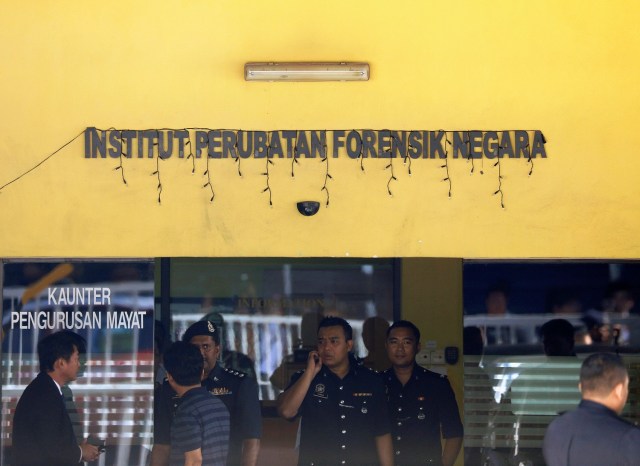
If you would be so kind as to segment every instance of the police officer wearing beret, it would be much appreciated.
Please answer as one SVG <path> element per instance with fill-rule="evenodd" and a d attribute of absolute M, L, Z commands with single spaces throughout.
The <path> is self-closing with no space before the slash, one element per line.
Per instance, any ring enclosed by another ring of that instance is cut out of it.
<path fill-rule="evenodd" d="M 609 353 L 596 353 L 586 358 L 581 367 L 579 384 L 582 395 L 582 399 L 576 410 L 568 412 L 557 418 L 548 426 L 543 443 L 543 452 L 546 463 L 550 466 L 640 465 L 640 429 L 618 416 L 624 408 L 628 395 L 629 378 L 626 367 L 619 356 Z"/>
<path fill-rule="evenodd" d="M 392 367 L 381 374 L 386 385 L 390 413 L 395 466 L 431 464 L 449 466 L 454 464 L 463 443 L 463 429 L 454 393 L 446 376 L 429 371 L 415 364 L 415 356 L 420 350 L 420 332 L 414 324 L 408 321 L 396 321 L 387 331 L 386 348 Z M 444 439 L 444 447 L 441 446 L 441 435 Z"/>
<path fill-rule="evenodd" d="M 393 466 L 391 438 L 389 432 L 389 421 L 384 392 L 384 385 L 374 371 L 358 364 L 350 355 L 353 344 L 351 327 L 343 318 L 327 317 L 320 322 L 318 330 L 318 350 L 309 353 L 306 369 L 294 374 L 288 387 L 278 398 L 278 413 L 289 421 L 301 415 L 299 465 L 330 466 L 342 465 L 375 466 Z"/>
<path fill-rule="evenodd" d="M 227 466 L 255 466 L 260 446 L 261 428 L 261 414 L 256 381 L 243 373 L 224 368 L 217 364 L 221 349 L 219 328 L 212 322 L 206 320 L 197 322 L 190 326 L 182 337 L 183 341 L 193 344 L 199 348 L 204 359 L 204 377 L 201 384 L 211 393 L 223 401 L 230 413 L 230 442 Z M 154 444 L 151 456 L 151 466 L 168 466 L 170 451 L 170 428 L 174 413 L 179 403 L 179 399 L 166 380 L 155 400 L 154 424 L 155 422 Z"/>

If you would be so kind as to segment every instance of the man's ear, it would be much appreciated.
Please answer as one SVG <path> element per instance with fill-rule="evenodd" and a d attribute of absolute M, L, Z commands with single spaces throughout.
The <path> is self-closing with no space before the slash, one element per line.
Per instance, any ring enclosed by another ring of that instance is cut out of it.
<path fill-rule="evenodd" d="M 419 353 L 421 351 L 422 347 L 420 342 L 417 342 L 416 347 L 416 353 Z"/>
<path fill-rule="evenodd" d="M 346 344 L 347 342 L 348 351 L 352 351 L 353 347 L 353 340 L 351 339 L 352 340 L 347 340 L 347 341 Z"/>
<path fill-rule="evenodd" d="M 64 359 L 65 358 L 59 357 L 53 364 L 53 370 L 55 371 L 63 367 L 66 362 Z"/>
<path fill-rule="evenodd" d="M 624 400 L 624 384 L 625 383 L 621 382 L 614 387 L 614 391 L 615 395 L 618 400 Z"/>

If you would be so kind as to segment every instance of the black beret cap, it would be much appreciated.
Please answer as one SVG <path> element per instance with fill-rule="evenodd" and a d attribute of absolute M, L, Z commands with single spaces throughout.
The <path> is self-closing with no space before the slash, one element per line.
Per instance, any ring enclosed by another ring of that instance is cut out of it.
<path fill-rule="evenodd" d="M 202 335 L 207 336 L 211 336 L 216 344 L 220 344 L 220 337 L 219 330 L 216 324 L 208 320 L 202 320 L 204 321 L 199 321 L 193 324 L 187 329 L 182 338 L 183 342 L 189 342 L 194 336 L 198 336 Z"/>

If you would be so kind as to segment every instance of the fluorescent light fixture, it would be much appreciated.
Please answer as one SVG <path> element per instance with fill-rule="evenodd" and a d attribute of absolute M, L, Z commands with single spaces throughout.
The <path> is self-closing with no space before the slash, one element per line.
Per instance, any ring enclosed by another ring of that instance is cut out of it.
<path fill-rule="evenodd" d="M 261 63 L 251 62 L 253 63 L 246 63 L 244 68 L 246 81 L 365 81 L 369 80 L 369 63 L 363 63 L 327 62 L 322 63 L 312 62 L 305 62 Z"/>

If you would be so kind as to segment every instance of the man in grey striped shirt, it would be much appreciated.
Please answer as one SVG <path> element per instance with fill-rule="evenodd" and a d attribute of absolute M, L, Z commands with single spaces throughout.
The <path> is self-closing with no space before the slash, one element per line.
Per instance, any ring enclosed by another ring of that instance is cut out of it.
<path fill-rule="evenodd" d="M 171 449 L 170 462 L 171 466 L 225 466 L 228 450 L 230 426 L 229 413 L 224 403 L 201 386 L 201 379 L 203 375 L 203 359 L 199 349 L 194 345 L 184 342 L 174 342 L 164 354 L 164 363 L 169 384 L 182 400 L 175 413 L 171 426 Z"/>

